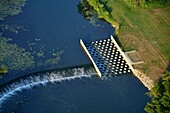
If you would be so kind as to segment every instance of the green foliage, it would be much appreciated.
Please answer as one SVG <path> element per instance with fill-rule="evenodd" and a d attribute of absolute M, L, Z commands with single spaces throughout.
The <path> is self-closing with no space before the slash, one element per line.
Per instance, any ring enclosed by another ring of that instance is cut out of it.
<path fill-rule="evenodd" d="M 116 29 L 116 34 L 119 28 L 118 23 L 117 25 L 116 20 L 115 22 L 111 15 L 111 10 L 109 9 L 112 9 L 107 6 L 106 5 L 107 1 L 103 0 L 105 1 L 99 0 L 87 0 L 88 2 L 94 9 L 97 13 L 99 18 L 100 18 L 104 19 L 112 25 L 114 25 L 114 26 Z"/>
<path fill-rule="evenodd" d="M 87 0 L 92 7 L 93 5 L 93 8 L 97 11 L 98 15 L 99 18 L 103 18 L 107 20 L 109 22 L 113 22 L 111 20 L 111 16 L 109 12 L 110 11 L 106 11 L 108 10 L 104 7 L 104 3 L 103 5 L 99 0 Z"/>
<path fill-rule="evenodd" d="M 170 0 L 146 0 L 146 4 L 151 5 L 159 6 L 163 6 L 167 5 L 170 1 Z"/>
<path fill-rule="evenodd" d="M 79 4 L 77 5 L 78 9 L 78 12 L 83 15 L 85 19 L 86 19 L 94 15 L 95 13 L 95 12 L 92 6 L 90 6 L 88 2 L 85 0 L 80 0 Z"/>
<path fill-rule="evenodd" d="M 15 34 L 19 34 L 21 32 L 26 32 L 27 31 L 28 33 L 28 30 L 29 32 L 28 27 L 15 25 L 16 24 L 10 25 L 4 24 L 0 24 L 0 29 L 2 29 L 2 32 L 7 31 L 8 31 Z"/>
<path fill-rule="evenodd" d="M 89 23 L 90 23 L 95 26 L 100 26 L 99 21 L 97 15 L 97 13 L 94 9 L 87 1 L 88 0 L 80 0 L 79 4 L 77 5 L 78 11 L 81 15 L 82 13 L 82 15 L 85 19 L 89 21 Z"/>
<path fill-rule="evenodd" d="M 152 101 L 148 103 L 146 107 L 145 106 L 145 111 L 147 111 L 149 113 L 169 113 L 170 109 L 170 72 L 167 72 L 161 81 L 158 83 L 156 85 L 150 93 L 151 96 L 152 94 Z"/>
<path fill-rule="evenodd" d="M 124 0 L 128 5 L 129 6 L 134 8 L 137 7 L 144 7 L 157 6 L 164 6 L 170 2 L 170 0 Z"/>
<path fill-rule="evenodd" d="M 22 8 L 25 4 L 26 0 L 0 0 L 0 20 L 3 20 L 3 18 L 9 16 L 9 15 L 12 16 L 17 14 L 21 12 L 21 6 Z"/>
<path fill-rule="evenodd" d="M 54 65 L 59 64 L 57 63 L 61 60 L 61 56 L 64 52 L 64 50 L 59 50 L 61 51 L 53 51 L 52 56 L 54 57 L 50 59 L 46 59 L 44 62 L 44 66 L 50 65 Z"/>
<path fill-rule="evenodd" d="M 146 0 L 123 0 L 129 5 L 127 6 L 136 7 L 142 6 L 143 8 L 144 4 L 145 6 Z"/>
<path fill-rule="evenodd" d="M 0 74 L 7 74 L 8 73 L 8 69 L 5 65 L 1 65 L 3 66 L 0 66 Z"/>
<path fill-rule="evenodd" d="M 61 56 L 64 52 L 64 50 L 56 51 L 53 48 L 53 51 L 52 51 L 47 54 L 42 48 L 38 48 L 41 50 L 37 51 L 26 51 L 24 48 L 20 47 L 16 44 L 12 44 L 12 39 L 7 38 L 3 37 L 2 36 L 0 32 L 0 72 L 1 73 L 7 73 L 9 71 L 21 70 L 32 69 L 36 67 L 44 66 L 45 67 L 55 65 L 60 61 L 61 57 Z M 33 43 L 31 44 L 35 44 L 37 43 Z M 1 67 L 3 65 L 5 66 Z M 50 54 L 50 58 L 49 56 Z"/>

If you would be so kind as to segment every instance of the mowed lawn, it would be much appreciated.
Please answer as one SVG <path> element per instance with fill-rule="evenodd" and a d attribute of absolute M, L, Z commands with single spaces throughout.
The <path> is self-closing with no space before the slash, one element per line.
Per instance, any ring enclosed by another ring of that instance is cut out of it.
<path fill-rule="evenodd" d="M 130 55 L 131 57 L 134 61 L 139 61 L 143 59 L 144 63 L 139 65 L 135 65 L 134 67 L 141 70 L 148 76 L 155 81 L 159 79 L 159 78 L 166 69 L 168 67 L 170 60 L 170 6 L 169 6 L 162 8 L 154 8 L 156 9 L 150 8 L 135 8 L 133 9 L 128 7 L 124 1 L 122 0 L 107 0 L 110 1 L 106 4 L 111 7 L 112 7 L 113 10 L 112 10 L 111 14 L 114 19 L 120 26 L 119 25 L 119 30 L 118 37 L 121 43 L 124 50 L 126 51 L 133 50 L 137 50 L 137 52 Z"/>

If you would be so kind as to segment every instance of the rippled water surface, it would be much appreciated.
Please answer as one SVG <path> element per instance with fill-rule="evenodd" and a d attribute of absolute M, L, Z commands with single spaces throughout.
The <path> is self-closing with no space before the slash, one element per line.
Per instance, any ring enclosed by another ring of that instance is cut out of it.
<path fill-rule="evenodd" d="M 34 76 L 34 74 L 28 78 L 16 80 L 6 86 L 6 90 L 1 88 L 0 96 L 1 112 L 6 113 L 14 112 L 15 113 L 144 113 L 144 106 L 150 100 L 145 94 L 147 90 L 136 78 L 130 75 L 124 75 L 111 77 L 107 77 L 102 80 L 98 79 L 93 69 L 87 72 L 85 72 L 86 68 L 80 68 L 70 69 L 70 72 L 63 73 L 60 69 L 57 74 L 52 72 L 54 74 L 44 72 L 39 76 Z M 15 26 L 22 26 L 18 33 L 8 30 L 4 31 L 3 35 L 13 39 L 12 43 L 16 44 L 21 47 L 32 53 L 35 59 L 35 62 L 40 62 L 39 65 L 49 59 L 53 58 L 54 53 L 60 51 L 64 51 L 58 64 L 35 66 L 30 69 L 9 72 L 11 73 L 0 80 L 0 85 L 11 79 L 37 71 L 65 67 L 90 64 L 90 61 L 81 48 L 79 42 L 80 39 L 87 41 L 109 38 L 112 33 L 113 35 L 114 29 L 107 23 L 100 20 L 96 20 L 95 23 L 91 23 L 82 16 L 78 11 L 77 5 L 79 4 L 79 0 L 28 0 L 25 7 L 23 8 L 23 12 L 15 16 L 8 17 L 3 21 L 0 22 L 4 25 Z M 40 56 L 44 54 L 44 57 Z"/>
<path fill-rule="evenodd" d="M 146 89 L 140 83 L 136 78 L 129 75 L 124 75 L 111 77 L 107 77 L 102 80 L 98 79 L 96 75 L 92 74 L 93 71 L 84 72 L 84 68 L 77 68 L 79 69 L 74 69 L 70 70 L 75 74 L 68 76 L 68 72 L 63 75 L 62 73 L 56 73 L 58 74 L 53 73 L 53 75 L 49 74 L 45 74 L 40 77 L 32 77 L 26 80 L 15 83 L 16 88 L 12 87 L 8 87 L 9 91 L 7 91 L 3 101 L 5 102 L 1 103 L 1 108 L 2 112 L 7 113 L 15 112 L 20 113 L 31 113 L 29 112 L 38 113 L 128 113 L 144 113 L 143 109 L 146 103 L 150 99 L 145 95 Z M 28 85 L 22 85 L 26 83 Z"/>
<path fill-rule="evenodd" d="M 108 38 L 114 33 L 114 29 L 107 23 L 103 21 L 99 21 L 96 17 L 95 22 L 91 23 L 87 20 L 79 13 L 78 8 L 79 0 L 60 0 L 62 1 L 54 0 L 28 0 L 22 12 L 15 16 L 11 16 L 4 19 L 6 20 L 0 22 L 4 25 L 8 25 L 9 29 L 3 31 L 3 36 L 13 39 L 10 43 L 16 44 L 20 47 L 25 48 L 25 50 L 31 52 L 31 54 L 34 58 L 35 63 L 34 67 L 27 69 L 23 71 L 19 70 L 20 71 L 12 71 L 12 75 L 17 76 L 40 70 L 50 69 L 62 67 L 68 67 L 78 65 L 88 64 L 91 63 L 80 46 L 80 38 L 86 41 L 90 41 L 99 39 Z M 55 58 L 55 54 L 60 51 L 63 51 L 60 61 L 57 63 L 45 62 L 50 59 Z M 10 74 L 8 77 L 14 77 Z M 14 28 L 16 30 L 10 30 Z M 16 28 L 19 27 L 19 29 Z"/>

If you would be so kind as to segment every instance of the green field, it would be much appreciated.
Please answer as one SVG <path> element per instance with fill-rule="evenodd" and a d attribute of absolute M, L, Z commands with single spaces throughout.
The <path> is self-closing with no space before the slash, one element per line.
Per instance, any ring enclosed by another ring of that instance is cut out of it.
<path fill-rule="evenodd" d="M 138 37 L 142 37 L 146 39 L 151 43 L 155 43 L 154 45 L 161 51 L 168 60 L 170 60 L 170 17 L 170 6 L 165 8 L 149 9 L 145 9 L 137 8 L 133 10 L 126 6 L 125 2 L 120 0 L 111 0 L 108 3 L 109 6 L 112 7 L 112 11 L 111 13 L 113 18 L 118 22 L 120 26 L 118 27 L 120 28 L 119 35 L 122 36 L 121 34 L 124 33 L 124 35 L 131 34 L 135 35 Z"/>
<path fill-rule="evenodd" d="M 112 19 L 109 19 L 117 22 L 119 26 L 119 30 L 117 36 L 122 46 L 122 47 L 125 51 L 136 50 L 137 50 L 137 52 L 133 54 L 130 55 L 133 61 L 139 61 L 141 60 L 146 61 L 142 64 L 133 66 L 137 69 L 139 69 L 142 71 L 154 81 L 158 80 L 169 64 L 170 60 L 170 10 L 170 6 L 155 8 L 143 8 L 139 7 L 133 8 L 128 6 L 126 2 L 122 0 L 102 0 L 104 1 L 108 1 L 104 3 L 105 7 L 111 9 L 110 14 Z M 93 0 L 93 4 L 95 4 Z M 87 0 L 90 1 L 92 0 Z"/>

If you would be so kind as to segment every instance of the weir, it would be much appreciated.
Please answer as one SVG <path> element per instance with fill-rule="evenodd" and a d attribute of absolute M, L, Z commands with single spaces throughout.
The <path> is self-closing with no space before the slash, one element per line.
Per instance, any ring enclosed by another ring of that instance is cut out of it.
<path fill-rule="evenodd" d="M 113 37 L 112 35 L 111 38 L 108 39 L 95 41 L 91 42 L 86 42 L 88 43 L 82 42 L 84 41 L 80 39 L 80 43 L 85 52 L 91 61 L 97 73 L 100 78 L 103 76 L 108 75 L 113 75 L 130 73 L 134 73 L 135 71 L 133 67 L 131 62 L 127 56 L 121 49 Z"/>
<path fill-rule="evenodd" d="M 20 79 L 17 81 L 7 85 L 0 89 L 0 113 L 3 108 L 2 105 L 5 101 L 9 99 L 15 95 L 19 92 L 21 92 L 25 89 L 31 89 L 36 86 L 42 85 L 46 85 L 48 83 L 54 83 L 59 82 L 68 81 L 76 79 L 89 78 L 94 75 L 96 74 L 94 69 L 90 67 L 90 68 L 87 69 L 82 67 L 83 68 L 76 68 L 70 69 L 59 71 L 59 70 L 55 72 L 56 71 L 54 71 L 50 73 L 40 73 L 39 75 L 33 76 L 34 75 L 24 78 L 26 79 Z"/>

